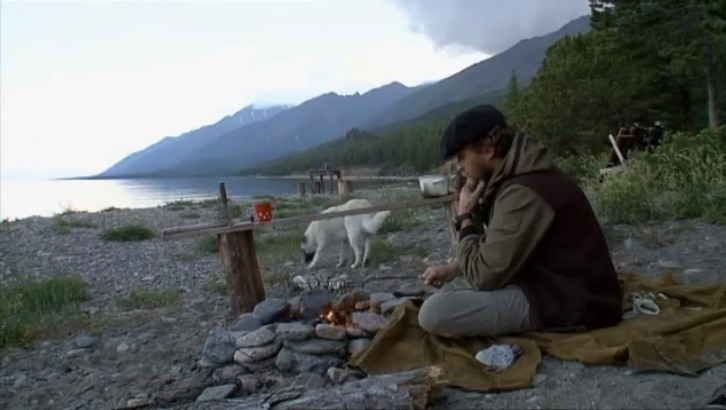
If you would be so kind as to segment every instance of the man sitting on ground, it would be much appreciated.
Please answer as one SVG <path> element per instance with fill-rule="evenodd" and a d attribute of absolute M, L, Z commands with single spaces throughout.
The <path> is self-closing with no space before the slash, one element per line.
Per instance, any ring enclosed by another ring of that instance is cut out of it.
<path fill-rule="evenodd" d="M 419 323 L 426 332 L 445 337 L 484 337 L 533 331 L 577 331 L 613 326 L 621 320 L 622 293 L 603 232 L 585 195 L 575 182 L 554 166 L 547 149 L 524 134 L 508 126 L 503 115 L 494 106 L 482 105 L 471 108 L 454 118 L 442 135 L 441 154 L 444 161 L 454 157 L 466 181 L 460 192 L 455 221 L 458 234 L 455 261 L 446 265 L 429 267 L 422 276 L 424 283 L 437 286 L 450 282 L 424 302 L 419 313 Z M 452 281 L 458 277 L 465 279 L 463 287 Z"/>

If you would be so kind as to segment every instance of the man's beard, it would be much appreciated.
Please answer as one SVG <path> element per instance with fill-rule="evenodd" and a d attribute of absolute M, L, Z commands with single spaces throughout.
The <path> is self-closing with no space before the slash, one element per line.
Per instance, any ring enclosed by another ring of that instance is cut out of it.
<path fill-rule="evenodd" d="M 481 174 L 482 172 L 482 180 L 486 183 L 488 183 L 493 176 L 494 174 L 494 170 L 487 167 L 482 167 Z"/>

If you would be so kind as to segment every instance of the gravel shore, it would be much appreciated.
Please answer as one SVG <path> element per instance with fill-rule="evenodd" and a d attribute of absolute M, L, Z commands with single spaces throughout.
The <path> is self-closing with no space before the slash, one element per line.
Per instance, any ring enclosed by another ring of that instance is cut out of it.
<path fill-rule="evenodd" d="M 83 303 L 84 325 L 41 340 L 28 348 L 10 347 L 0 350 L 0 402 L 11 409 L 97 409 L 129 406 L 132 401 L 171 393 L 178 400 L 165 408 L 174 408 L 194 401 L 202 389 L 216 382 L 198 363 L 205 340 L 219 327 L 230 323 L 219 255 L 209 248 L 209 238 L 191 238 L 163 241 L 158 236 L 139 242 L 111 242 L 101 238 L 104 230 L 139 223 L 159 233 L 165 228 L 219 219 L 217 205 L 180 203 L 154 208 L 59 215 L 53 218 L 29 218 L 0 225 L 0 283 L 4 286 L 18 275 L 40 278 L 63 274 L 78 275 L 88 283 L 89 300 Z M 441 408 L 691 408 L 701 406 L 715 388 L 726 380 L 726 365 L 717 366 L 693 378 L 658 373 L 638 374 L 621 367 L 591 366 L 545 358 L 533 389 L 502 393 L 479 394 L 447 389 Z M 722 247 L 726 240 L 726 227 L 691 220 L 631 226 L 605 224 L 617 267 L 650 275 L 673 269 L 686 281 L 698 283 L 723 282 L 726 261 Z M 404 229 L 382 234 L 378 260 L 363 271 L 335 270 L 332 255 L 323 270 L 332 274 L 346 271 L 369 292 L 387 292 L 413 282 L 427 265 L 449 258 L 449 244 L 440 209 L 425 209 L 417 213 Z M 262 256 L 268 296 L 290 298 L 289 276 L 303 270 L 304 266 L 294 243 Z M 124 304 L 134 292 L 175 294 L 174 302 L 154 308 Z M 358 194 L 381 202 L 384 198 L 416 196 L 415 188 L 395 191 L 362 191 Z M 93 349 L 78 349 L 78 336 L 89 332 L 94 339 Z M 306 205 L 300 211 L 311 212 L 326 205 L 320 200 L 315 207 Z M 259 247 L 275 243 L 261 237 Z M 265 236 L 289 234 L 272 231 Z M 248 212 L 249 204 L 242 204 L 242 212 Z"/>

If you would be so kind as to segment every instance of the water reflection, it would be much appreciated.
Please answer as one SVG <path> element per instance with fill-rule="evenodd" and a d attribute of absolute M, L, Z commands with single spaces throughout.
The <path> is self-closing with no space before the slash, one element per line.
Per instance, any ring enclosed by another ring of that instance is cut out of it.
<path fill-rule="evenodd" d="M 218 185 L 221 180 L 225 182 L 229 198 L 235 199 L 248 198 L 258 195 L 294 195 L 297 191 L 297 183 L 306 179 L 236 177 L 209 177 L 153 179 L 97 180 L 2 180 L 0 187 L 0 219 L 9 218 L 22 218 L 34 215 L 49 216 L 69 208 L 94 212 L 108 207 L 133 208 L 150 207 L 181 199 L 203 199 L 217 197 L 219 193 Z M 356 188 L 363 188 L 385 184 L 379 181 L 354 181 Z"/>

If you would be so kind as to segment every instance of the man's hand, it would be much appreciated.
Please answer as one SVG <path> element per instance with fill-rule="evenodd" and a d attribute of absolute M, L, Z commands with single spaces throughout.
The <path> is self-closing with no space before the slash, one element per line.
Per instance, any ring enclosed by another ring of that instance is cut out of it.
<path fill-rule="evenodd" d="M 486 185 L 484 181 L 478 181 L 468 178 L 460 191 L 457 209 L 458 215 L 464 214 L 470 212 L 475 208 L 482 193 Z"/>
<path fill-rule="evenodd" d="M 428 267 L 424 273 L 420 277 L 425 285 L 428 285 L 436 287 L 440 287 L 444 283 L 452 281 L 456 276 L 458 272 L 458 267 L 455 262 L 450 264 L 433 266 Z"/>

